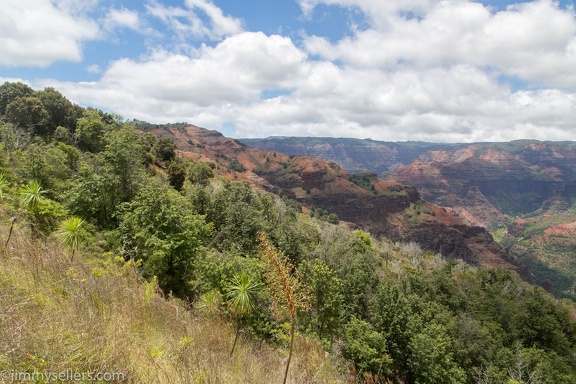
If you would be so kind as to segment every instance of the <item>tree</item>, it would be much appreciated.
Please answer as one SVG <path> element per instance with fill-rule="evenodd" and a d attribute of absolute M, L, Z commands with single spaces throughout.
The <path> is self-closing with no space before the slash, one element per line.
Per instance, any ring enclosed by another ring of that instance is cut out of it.
<path fill-rule="evenodd" d="M 28 134 L 33 135 L 47 136 L 47 128 L 50 118 L 49 114 L 44 107 L 41 100 L 37 97 L 31 96 L 15 98 L 11 103 L 7 105 L 5 113 L 7 121 L 12 123 L 17 126 L 24 128 Z"/>
<path fill-rule="evenodd" d="M 329 337 L 331 342 L 333 336 L 337 333 L 340 323 L 344 296 L 341 291 L 342 289 L 342 282 L 330 268 L 320 259 L 304 262 L 300 269 L 303 281 L 308 288 L 311 305 L 308 314 L 309 318 L 308 322 L 312 332 L 317 334 L 319 338 Z"/>
<path fill-rule="evenodd" d="M 17 127 L 10 123 L 4 123 L 4 124 L 0 122 L 0 140 L 2 142 L 10 157 L 12 157 L 12 155 L 15 151 L 23 148 L 29 143 L 30 139 L 28 134 L 21 127 Z"/>
<path fill-rule="evenodd" d="M 210 206 L 207 212 L 207 219 L 213 222 L 218 237 L 222 239 L 222 244 L 225 248 L 237 250 L 246 254 L 251 254 L 256 250 L 258 232 L 269 228 L 267 220 L 274 216 L 274 204 L 269 196 L 250 187 L 247 183 L 227 182 L 223 188 L 219 188 L 211 197 Z"/>
<path fill-rule="evenodd" d="M 236 345 L 240 329 L 241 329 L 241 322 L 244 315 L 249 313 L 253 309 L 256 295 L 261 288 L 261 284 L 255 281 L 244 272 L 240 273 L 242 274 L 233 277 L 226 289 L 226 294 L 230 304 L 230 308 L 235 321 L 236 332 L 234 341 L 230 356 L 232 356 Z"/>
<path fill-rule="evenodd" d="M 155 152 L 157 158 L 163 161 L 170 161 L 174 159 L 176 155 L 175 150 L 176 146 L 172 139 L 165 137 L 160 137 L 156 143 L 154 148 Z"/>
<path fill-rule="evenodd" d="M 150 132 L 147 132 L 140 136 L 139 137 L 139 141 L 142 147 L 145 154 L 145 161 L 146 165 L 153 164 L 156 158 L 155 148 L 158 141 L 158 137 L 154 134 Z"/>
<path fill-rule="evenodd" d="M 466 382 L 466 376 L 464 371 L 454 363 L 452 356 L 452 342 L 443 325 L 434 323 L 430 323 L 425 325 L 421 332 L 414 335 L 409 344 L 410 356 L 408 360 L 412 375 L 417 383 L 436 384 L 453 384 Z"/>
<path fill-rule="evenodd" d="M 143 273 L 148 277 L 157 276 L 161 288 L 166 291 L 173 291 L 177 296 L 185 297 L 190 295 L 188 284 L 191 279 L 193 271 L 193 263 L 203 245 L 207 244 L 212 229 L 210 225 L 206 223 L 203 216 L 193 214 L 191 206 L 187 199 L 175 191 L 162 185 L 151 184 L 141 189 L 131 202 L 124 204 L 122 208 L 123 212 L 119 229 L 123 239 L 124 247 L 129 248 L 137 257 L 143 259 Z"/>
<path fill-rule="evenodd" d="M 192 183 L 197 183 L 201 185 L 207 185 L 210 179 L 214 177 L 213 169 L 207 164 L 202 162 L 197 162 L 199 163 L 194 163 L 190 166 L 189 171 L 189 178 Z"/>
<path fill-rule="evenodd" d="M 72 106 L 69 111 L 68 113 L 65 127 L 67 127 L 70 133 L 70 134 L 74 134 L 77 128 L 78 122 L 79 119 L 83 116 L 85 112 L 84 108 L 76 104 L 72 104 Z"/>
<path fill-rule="evenodd" d="M 136 194 L 140 186 L 140 183 L 143 178 L 145 155 L 139 139 L 133 128 L 133 127 L 125 125 L 118 129 L 108 132 L 105 136 L 105 146 L 101 154 L 103 158 L 106 171 L 111 174 L 114 181 L 114 187 L 118 194 L 120 202 L 125 202 L 131 200 Z"/>
<path fill-rule="evenodd" d="M 75 134 L 79 148 L 95 153 L 99 152 L 104 149 L 106 143 L 105 138 L 105 134 L 110 128 L 105 122 L 102 115 L 98 110 L 91 108 L 87 108 L 84 112 L 81 118 L 78 119 L 77 126 Z"/>
<path fill-rule="evenodd" d="M 80 169 L 74 183 L 67 194 L 67 202 L 72 213 L 86 219 L 90 218 L 103 228 L 113 228 L 118 224 L 119 212 L 117 212 L 121 204 L 129 201 L 137 194 L 145 179 L 144 164 L 144 153 L 137 135 L 131 127 L 125 126 L 106 134 L 104 145 L 100 153 L 93 155 L 85 155 L 80 164 Z M 71 152 L 67 160 L 75 160 Z"/>
<path fill-rule="evenodd" d="M 43 90 L 36 93 L 37 97 L 41 100 L 42 104 L 49 115 L 48 128 L 48 133 L 52 134 L 58 126 L 66 127 L 71 131 L 74 127 L 69 126 L 70 121 L 69 114 L 72 109 L 72 103 L 58 91 L 52 87 L 48 87 Z"/>
<path fill-rule="evenodd" d="M 93 156 L 86 156 L 80 164 L 78 173 L 71 187 L 65 194 L 65 199 L 68 207 L 72 214 L 82 217 L 95 223 L 100 227 L 111 229 L 117 226 L 119 217 L 118 210 L 122 202 L 119 197 L 119 192 L 116 188 L 117 184 L 115 177 L 111 174 L 101 158 Z"/>
<path fill-rule="evenodd" d="M 19 82 L 6 82 L 0 86 L 0 116 L 5 116 L 7 106 L 13 101 L 18 98 L 31 96 L 34 94 L 34 90 L 29 86 L 23 83 Z"/>
<path fill-rule="evenodd" d="M 344 326 L 344 342 L 343 355 L 353 362 L 358 370 L 363 373 L 373 373 L 379 375 L 387 373 L 391 360 L 390 356 L 386 352 L 386 341 L 383 335 L 374 330 L 372 326 L 365 321 L 352 317 L 348 323 Z"/>
<path fill-rule="evenodd" d="M 229 170 L 232 170 L 238 172 L 242 172 L 246 171 L 246 169 L 242 163 L 240 163 L 236 158 L 229 163 Z"/>
<path fill-rule="evenodd" d="M 181 163 L 176 161 L 172 161 L 169 166 L 167 170 L 168 174 L 168 180 L 171 186 L 178 191 L 181 191 L 186 178 L 186 170 Z"/>

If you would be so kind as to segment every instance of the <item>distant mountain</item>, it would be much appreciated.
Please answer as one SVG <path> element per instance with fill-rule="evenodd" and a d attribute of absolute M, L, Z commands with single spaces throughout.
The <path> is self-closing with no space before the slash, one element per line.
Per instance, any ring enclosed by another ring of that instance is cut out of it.
<path fill-rule="evenodd" d="M 576 142 L 544 142 L 532 140 L 521 140 L 503 143 L 445 144 L 413 142 L 392 143 L 369 140 L 318 138 L 275 138 L 242 140 L 247 145 L 294 154 L 304 153 L 333 161 L 351 171 L 360 170 L 374 172 L 383 177 L 415 187 L 424 199 L 442 207 L 469 225 L 483 227 L 493 232 L 502 244 L 527 264 L 543 285 L 576 299 L 576 198 Z"/>
<path fill-rule="evenodd" d="M 442 208 L 423 200 L 417 190 L 401 183 L 379 179 L 373 173 L 350 174 L 335 163 L 307 156 L 288 156 L 278 151 L 254 149 L 239 141 L 225 137 L 218 132 L 191 126 L 185 128 L 165 126 L 152 129 L 157 135 L 173 137 L 182 156 L 198 161 L 212 162 L 217 170 L 230 179 L 243 180 L 274 193 L 287 196 L 312 209 L 316 207 L 337 215 L 339 219 L 360 227 L 376 235 L 383 235 L 395 241 L 414 241 L 424 248 L 454 259 L 462 259 L 472 264 L 516 270 L 530 281 L 530 275 L 510 254 L 497 244 L 485 229 L 468 225 Z M 231 167 L 239 163 L 241 167 Z"/>
<path fill-rule="evenodd" d="M 253 148 L 274 151 L 293 156 L 307 156 L 319 158 L 336 163 L 348 172 L 354 173 L 363 172 L 373 172 L 384 179 L 390 172 L 403 165 L 409 164 L 422 154 L 434 150 L 457 149 L 463 148 L 467 144 L 445 144 L 422 142 L 388 142 L 364 139 L 317 137 L 271 137 L 260 139 L 240 139 L 239 141 Z"/>
<path fill-rule="evenodd" d="M 522 140 L 504 143 L 449 144 L 417 142 L 383 142 L 366 139 L 326 138 L 303 138 L 273 137 L 264 139 L 243 139 L 242 142 L 255 148 L 270 150 L 297 156 L 312 156 L 337 163 L 349 172 L 373 172 L 382 178 L 395 180 L 416 187 L 425 199 L 439 205 L 450 208 L 465 221 L 491 229 L 507 225 L 513 217 L 535 211 L 549 198 L 563 194 L 570 194 L 576 186 L 576 142 L 543 142 L 531 140 Z"/>

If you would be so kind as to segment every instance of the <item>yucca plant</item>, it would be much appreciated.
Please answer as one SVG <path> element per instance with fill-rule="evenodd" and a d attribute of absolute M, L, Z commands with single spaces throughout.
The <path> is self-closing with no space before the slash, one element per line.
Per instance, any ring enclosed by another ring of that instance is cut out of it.
<path fill-rule="evenodd" d="M 21 188 L 20 194 L 22 198 L 22 202 L 25 204 L 27 209 L 37 218 L 39 214 L 38 209 L 40 201 L 42 197 L 46 192 L 42 187 L 40 182 L 36 180 L 31 180 L 26 187 Z"/>
<path fill-rule="evenodd" d="M 243 272 L 238 275 L 233 277 L 226 289 L 226 296 L 227 296 L 231 311 L 235 319 L 236 332 L 234 341 L 230 356 L 232 356 L 235 348 L 241 327 L 241 323 L 243 316 L 247 314 L 253 310 L 256 296 L 261 288 L 261 284 L 259 282 L 255 281 L 244 272 Z"/>
<path fill-rule="evenodd" d="M 76 217 L 70 217 L 62 222 L 56 232 L 56 236 L 61 244 L 62 244 L 68 248 L 71 254 L 71 261 L 73 260 L 75 251 L 76 251 L 80 243 L 85 236 L 85 232 L 83 227 L 84 221 L 83 219 Z"/>
<path fill-rule="evenodd" d="M 293 350 L 294 338 L 297 310 L 309 308 L 309 301 L 302 284 L 293 267 L 289 261 L 269 240 L 267 236 L 264 232 L 260 232 L 258 238 L 259 243 L 260 257 L 264 265 L 264 275 L 270 291 L 272 299 L 274 313 L 277 319 L 289 318 L 291 323 L 290 328 L 290 342 L 288 359 L 286 365 L 283 383 L 286 383 Z"/>

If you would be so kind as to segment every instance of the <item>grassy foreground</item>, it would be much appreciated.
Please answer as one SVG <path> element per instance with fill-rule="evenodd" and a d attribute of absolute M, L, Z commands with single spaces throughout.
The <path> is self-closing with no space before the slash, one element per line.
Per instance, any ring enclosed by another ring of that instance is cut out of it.
<path fill-rule="evenodd" d="M 230 351 L 234 337 L 233 324 L 222 317 L 194 309 L 177 299 L 162 296 L 154 282 L 146 282 L 139 276 L 134 265 L 121 259 L 89 260 L 80 253 L 72 261 L 68 252 L 53 239 L 31 239 L 27 228 L 16 225 L 8 245 L 4 246 L 8 235 L 9 219 L 1 214 L 0 219 L 4 224 L 0 230 L 0 346 L 0 371 L 35 374 L 35 382 L 57 382 L 37 374 L 66 372 L 122 374 L 111 381 L 133 383 L 278 383 L 282 381 L 287 353 L 265 344 L 241 338 L 231 358 Z M 346 374 L 340 374 L 319 345 L 300 336 L 296 343 L 288 383 L 346 383 Z M 12 382 L 5 375 L 0 382 Z"/>

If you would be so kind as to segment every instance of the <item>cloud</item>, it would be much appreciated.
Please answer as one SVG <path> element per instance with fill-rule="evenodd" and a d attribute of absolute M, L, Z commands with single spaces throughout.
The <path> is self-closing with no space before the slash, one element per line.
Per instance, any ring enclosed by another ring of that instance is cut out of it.
<path fill-rule="evenodd" d="M 154 0 L 150 0 L 146 5 L 148 13 L 164 22 L 182 41 L 186 41 L 192 38 L 197 39 L 207 38 L 214 40 L 218 40 L 224 37 L 243 32 L 242 23 L 239 19 L 229 16 L 224 15 L 221 9 L 208 0 L 185 0 L 186 7 L 172 7 L 166 6 Z"/>
<path fill-rule="evenodd" d="M 121 9 L 110 9 L 108 12 L 104 21 L 104 24 L 108 30 L 113 30 L 119 28 L 125 28 L 133 30 L 138 31 L 142 29 L 142 22 L 140 19 L 138 12 L 123 8 Z"/>
<path fill-rule="evenodd" d="M 323 37 L 312 36 L 306 39 L 305 45 L 308 52 L 333 61 L 338 60 L 355 67 L 395 70 L 402 67 L 429 68 L 464 64 L 493 69 L 505 75 L 518 78 L 537 87 L 569 87 L 576 90 L 576 78 L 573 74 L 576 67 L 576 18 L 572 9 L 561 9 L 558 4 L 547 0 L 512 5 L 503 11 L 495 12 L 479 3 L 464 1 L 455 2 L 449 1 L 437 2 L 432 5 L 428 2 L 421 1 L 407 2 L 406 6 L 394 2 L 398 7 L 398 12 L 381 19 L 367 30 L 359 31 L 333 44 Z M 356 4 L 376 20 L 374 16 L 380 12 L 374 6 L 377 2 L 364 0 L 327 1 L 344 5 Z M 418 4 L 427 11 L 419 17 L 408 17 L 400 11 L 410 10 L 410 5 Z"/>
<path fill-rule="evenodd" d="M 245 32 L 228 38 L 214 47 L 204 46 L 185 55 L 162 51 L 158 51 L 141 60 L 125 59 L 117 60 L 106 69 L 98 83 L 58 83 L 50 82 L 49 86 L 55 86 L 68 96 L 85 104 L 103 107 L 125 115 L 157 121 L 168 120 L 173 121 L 174 117 L 191 119 L 208 109 L 225 108 L 228 104 L 243 105 L 258 101 L 261 91 L 290 88 L 295 84 L 293 79 L 302 77 L 302 66 L 306 55 L 295 47 L 290 39 L 276 35 L 267 36 L 262 33 Z"/>
<path fill-rule="evenodd" d="M 321 4 L 328 5 L 345 7 L 356 8 L 364 12 L 372 21 L 373 25 L 383 25 L 389 18 L 399 14 L 410 14 L 414 16 L 419 16 L 423 14 L 437 2 L 436 0 L 389 0 L 385 1 L 377 0 L 297 0 L 304 15 L 308 17 L 312 17 L 313 12 L 316 7 Z"/>
<path fill-rule="evenodd" d="M 86 70 L 88 73 L 97 74 L 101 72 L 101 70 L 100 66 L 96 64 L 93 64 L 86 67 Z"/>
<path fill-rule="evenodd" d="M 185 121 L 212 129 L 234 128 L 236 137 L 253 137 L 273 135 L 305 135 L 370 137 L 383 140 L 470 141 L 485 140 L 509 140 L 524 137 L 543 139 L 576 139 L 572 128 L 575 120 L 576 97 L 572 91 L 548 90 L 513 91 L 508 85 L 498 83 L 498 76 L 473 65 L 457 65 L 424 69 L 399 68 L 394 71 L 384 71 L 378 68 L 359 68 L 337 65 L 327 60 L 312 60 L 288 38 L 260 33 L 245 32 L 225 39 L 214 47 L 204 46 L 186 55 L 159 51 L 142 60 L 121 59 L 111 64 L 96 83 L 49 83 L 77 102 L 107 109 L 131 118 L 137 118 L 157 123 L 172 121 Z M 278 91 L 278 96 L 264 99 L 260 96 L 267 91 Z"/>
<path fill-rule="evenodd" d="M 273 135 L 291 135 L 369 137 L 382 140 L 414 140 L 462 142 L 531 138 L 546 140 L 575 140 L 576 106 L 576 19 L 573 11 L 548 0 L 540 0 L 512 6 L 499 11 L 471 1 L 393 0 L 301 0 L 301 8 L 314 18 L 314 7 L 319 4 L 352 7 L 362 11 L 371 22 L 366 29 L 355 29 L 336 43 L 323 36 L 305 36 L 300 44 L 285 36 L 243 31 L 240 20 L 226 15 L 210 1 L 188 0 L 180 7 L 169 7 L 156 2 L 147 3 L 148 15 L 161 20 L 180 36 L 186 48 L 175 51 L 165 48 L 154 50 L 144 57 L 117 59 L 104 68 L 98 81 L 86 83 L 43 81 L 35 86 L 54 86 L 73 101 L 155 123 L 185 121 L 211 129 L 233 130 L 236 137 L 259 137 Z M 133 13 L 116 14 L 117 25 L 139 26 Z M 191 48 L 185 43 L 191 38 L 207 40 L 215 44 Z"/>
<path fill-rule="evenodd" d="M 73 6 L 71 2 L 67 3 L 68 9 L 60 8 L 49 0 L 4 0 L 0 17 L 0 66 L 10 67 L 23 66 L 47 66 L 57 61 L 68 61 L 79 62 L 82 57 L 82 43 L 86 41 L 96 39 L 98 35 L 98 27 L 94 22 L 72 12 Z"/>

